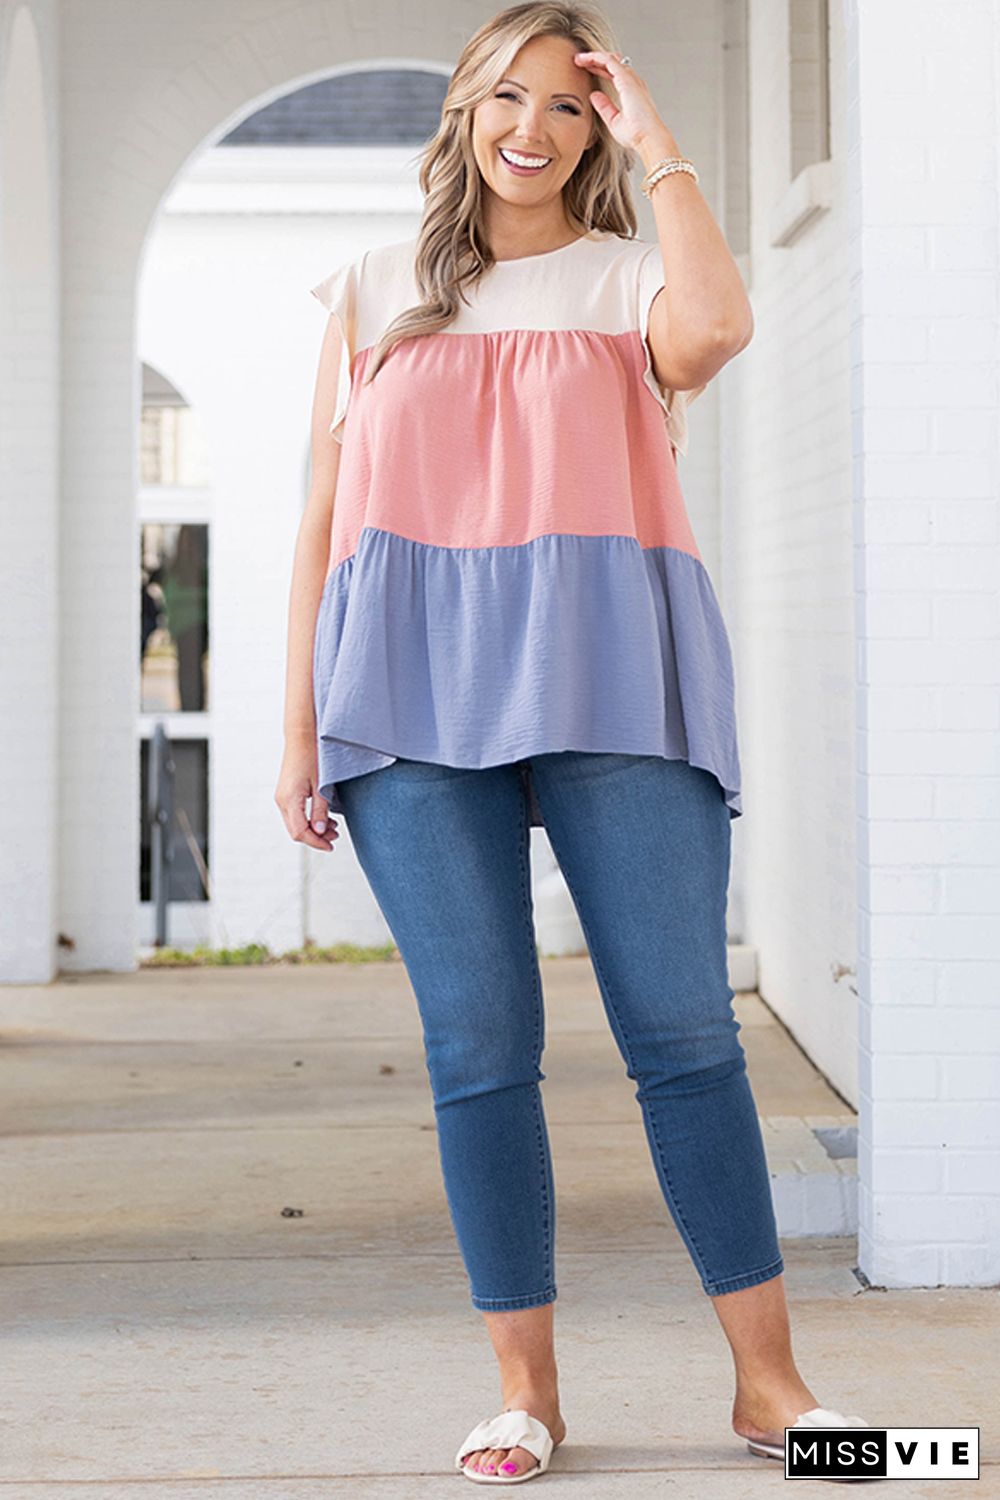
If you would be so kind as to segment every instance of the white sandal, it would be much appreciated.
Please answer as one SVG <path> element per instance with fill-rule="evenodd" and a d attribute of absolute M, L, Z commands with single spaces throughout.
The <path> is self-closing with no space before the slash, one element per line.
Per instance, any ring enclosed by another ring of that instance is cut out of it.
<path fill-rule="evenodd" d="M 790 1427 L 796 1429 L 834 1428 L 841 1427 L 848 1428 L 869 1427 L 869 1423 L 862 1417 L 845 1415 L 835 1410 L 816 1407 L 799 1415 Z M 750 1452 L 758 1456 L 775 1458 L 783 1461 L 785 1457 L 785 1446 L 784 1441 L 779 1445 L 766 1442 L 744 1439 Z"/>
<path fill-rule="evenodd" d="M 515 1484 L 534 1477 L 547 1469 L 554 1446 L 552 1436 L 543 1422 L 533 1417 L 524 1409 L 503 1412 L 491 1418 L 485 1419 L 472 1429 L 456 1455 L 455 1466 L 466 1478 L 480 1483 Z M 463 1456 L 472 1452 L 498 1448 L 510 1449 L 515 1447 L 524 1448 L 538 1460 L 537 1465 L 515 1475 L 489 1474 L 480 1473 L 462 1465 Z"/>

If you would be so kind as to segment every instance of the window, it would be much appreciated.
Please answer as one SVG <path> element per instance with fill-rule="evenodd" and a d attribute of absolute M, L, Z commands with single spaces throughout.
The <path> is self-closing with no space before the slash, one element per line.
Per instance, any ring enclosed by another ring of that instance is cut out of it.
<path fill-rule="evenodd" d="M 148 522 L 141 526 L 141 711 L 147 713 L 204 712 L 208 707 L 208 650 L 209 645 L 208 574 L 208 525 L 201 523 L 160 524 Z"/>
<path fill-rule="evenodd" d="M 140 490 L 137 498 L 140 632 L 140 693 L 138 728 L 140 763 L 140 901 L 152 900 L 153 816 L 161 819 L 173 857 L 166 866 L 167 898 L 170 902 L 208 901 L 208 855 L 210 739 L 210 588 L 211 498 L 205 441 L 195 414 L 178 390 L 154 368 L 143 364 L 140 436 Z M 153 739 L 161 728 L 168 762 L 154 787 L 150 784 L 155 757 Z"/>
<path fill-rule="evenodd" d="M 830 210 L 834 193 L 833 164 L 830 157 L 829 53 L 828 0 L 789 0 L 789 70 L 788 74 L 789 180 L 770 215 L 770 241 L 773 246 L 790 246 Z"/>
<path fill-rule="evenodd" d="M 140 481 L 142 485 L 200 487 L 208 484 L 208 466 L 203 434 L 194 413 L 177 390 L 161 374 L 144 364 L 142 374 L 142 403 L 140 429 Z"/>
<path fill-rule="evenodd" d="M 724 225 L 729 248 L 737 259 L 748 256 L 750 246 L 750 170 L 749 149 L 750 135 L 747 20 L 747 0 L 723 0 L 723 118 L 724 150 L 722 160 Z"/>
<path fill-rule="evenodd" d="M 166 805 L 170 813 L 168 835 L 173 856 L 167 868 L 167 899 L 171 902 L 201 902 L 210 899 L 206 888 L 209 863 L 208 832 L 208 800 L 209 768 L 208 745 L 206 739 L 173 739 L 170 744 L 170 758 L 174 765 Z M 152 847 L 152 826 L 150 798 L 151 739 L 140 740 L 140 901 L 152 901 L 151 859 Z"/>
<path fill-rule="evenodd" d="M 827 160 L 830 156 L 829 79 L 829 29 L 827 0 L 789 0 L 789 60 L 790 181 L 815 162 Z"/>

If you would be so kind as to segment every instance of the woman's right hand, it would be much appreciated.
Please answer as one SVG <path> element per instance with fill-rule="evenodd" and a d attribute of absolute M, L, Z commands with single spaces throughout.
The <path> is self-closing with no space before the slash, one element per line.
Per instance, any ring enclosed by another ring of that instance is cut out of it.
<path fill-rule="evenodd" d="M 319 795 L 318 757 L 314 738 L 310 736 L 308 741 L 287 741 L 274 798 L 292 839 L 328 852 L 332 851 L 333 841 L 339 837 L 336 822 L 330 818 L 327 799 Z M 307 798 L 311 798 L 311 821 L 306 817 L 305 808 Z"/>

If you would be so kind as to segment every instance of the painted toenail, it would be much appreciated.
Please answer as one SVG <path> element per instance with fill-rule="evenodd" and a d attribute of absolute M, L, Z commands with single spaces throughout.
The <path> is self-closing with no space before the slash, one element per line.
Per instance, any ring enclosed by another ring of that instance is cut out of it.
<path fill-rule="evenodd" d="M 503 1471 L 510 1473 L 515 1473 L 517 1468 L 516 1464 L 508 1462 L 503 1464 L 501 1467 Z"/>
<path fill-rule="evenodd" d="M 495 1466 L 491 1464 L 486 1466 L 488 1472 L 492 1472 L 494 1470 Z"/>

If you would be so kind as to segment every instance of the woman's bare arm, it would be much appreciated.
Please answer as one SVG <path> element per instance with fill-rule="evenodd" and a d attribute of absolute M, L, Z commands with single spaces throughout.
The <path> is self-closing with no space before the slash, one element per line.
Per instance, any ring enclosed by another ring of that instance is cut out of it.
<path fill-rule="evenodd" d="M 326 850 L 332 847 L 329 834 L 315 834 L 305 814 L 306 797 L 312 796 L 312 822 L 326 822 L 328 807 L 315 786 L 306 787 L 305 781 L 315 779 L 317 749 L 312 666 L 318 610 L 329 563 L 330 534 L 342 445 L 328 431 L 338 392 L 342 334 L 337 318 L 329 317 L 321 349 L 311 416 L 311 474 L 307 499 L 296 541 L 290 589 L 284 719 L 285 755 L 275 797 L 293 838 Z"/>

